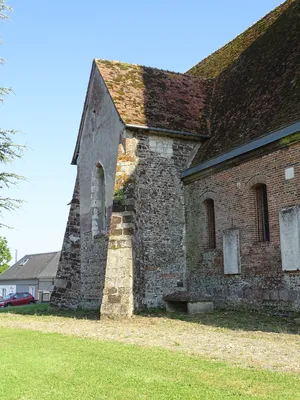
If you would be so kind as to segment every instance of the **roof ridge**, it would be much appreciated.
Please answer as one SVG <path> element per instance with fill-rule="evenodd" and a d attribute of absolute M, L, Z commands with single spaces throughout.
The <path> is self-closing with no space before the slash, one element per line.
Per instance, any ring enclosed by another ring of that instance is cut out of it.
<path fill-rule="evenodd" d="M 189 77 L 193 79 L 196 79 L 200 81 L 206 81 L 206 79 L 192 75 L 186 74 L 185 72 L 181 72 L 173 71 L 166 69 L 138 64 L 125 62 L 117 60 L 109 60 L 100 58 L 96 58 L 93 60 L 97 63 L 98 62 L 102 62 L 107 65 L 109 64 L 126 65 L 132 67 L 136 67 L 145 68 L 167 73 L 179 75 L 180 76 Z"/>
<path fill-rule="evenodd" d="M 55 254 L 59 252 L 60 250 L 51 252 L 38 253 L 30 254 L 26 254 L 22 257 L 19 259 L 19 261 L 25 257 L 34 256 L 40 255 L 51 254 Z"/>

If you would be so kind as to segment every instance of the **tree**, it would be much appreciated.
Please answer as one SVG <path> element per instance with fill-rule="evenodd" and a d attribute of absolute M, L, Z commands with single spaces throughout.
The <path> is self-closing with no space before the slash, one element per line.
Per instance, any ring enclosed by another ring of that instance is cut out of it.
<path fill-rule="evenodd" d="M 8 247 L 6 238 L 2 237 L 0 237 L 0 274 L 2 273 L 9 268 L 9 264 L 7 264 L 11 261 L 12 257 L 10 251 Z"/>
<path fill-rule="evenodd" d="M 4 129 L 0 128 L 0 162 L 4 166 L 21 157 L 23 153 L 24 147 L 23 145 L 19 145 L 14 143 L 13 138 L 17 131 Z M 0 173 L 0 189 L 7 188 L 11 187 L 11 185 L 16 185 L 18 181 L 25 178 L 17 174 L 4 171 L 0 172 Z M 0 195 L 0 217 L 4 218 L 3 217 L 3 211 L 7 210 L 12 211 L 19 207 L 22 202 L 21 200 L 8 197 Z M 0 20 L 4 20 L 8 19 L 8 14 L 12 9 L 6 4 L 5 0 L 0 0 Z M 0 102 L 3 102 L 3 98 L 11 92 L 11 88 L 0 87 Z M 0 64 L 2 64 L 6 61 L 2 58 L 0 58 Z M 7 226 L 0 222 L 0 227 Z"/>

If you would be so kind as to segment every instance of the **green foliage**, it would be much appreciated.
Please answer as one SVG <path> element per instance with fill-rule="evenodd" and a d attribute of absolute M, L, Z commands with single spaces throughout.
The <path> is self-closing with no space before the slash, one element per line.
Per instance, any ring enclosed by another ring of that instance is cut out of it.
<path fill-rule="evenodd" d="M 293 134 L 281 139 L 280 142 L 281 145 L 283 146 L 287 146 L 291 144 L 300 140 L 300 132 L 297 132 Z"/>
<path fill-rule="evenodd" d="M 6 238 L 2 237 L 0 237 L 0 274 L 4 272 L 5 270 L 9 268 L 9 264 L 7 264 L 11 261 L 12 257 L 10 251 L 8 247 Z"/>
<path fill-rule="evenodd" d="M 22 157 L 25 146 L 19 145 L 13 142 L 14 135 L 17 133 L 14 129 L 10 130 L 0 128 L 0 164 L 5 165 L 10 163 L 21 157 Z M 8 188 L 12 185 L 15 185 L 20 180 L 26 179 L 20 175 L 13 173 L 1 171 L 0 174 L 0 190 L 4 187 Z M 21 200 L 0 195 L 0 217 L 4 218 L 3 217 L 3 211 L 7 210 L 10 211 L 14 210 L 18 208 L 22 202 Z M 4 20 L 8 19 L 8 14 L 12 9 L 6 4 L 5 0 L 0 0 L 0 20 Z M 12 90 L 10 88 L 0 87 L 0 102 L 2 102 L 5 95 L 9 94 Z M 5 60 L 0 57 L 0 64 L 3 64 Z M 5 225 L 0 222 L 0 227 Z"/>
<path fill-rule="evenodd" d="M 8 14 L 11 10 L 11 8 L 6 4 L 5 0 L 0 0 L 0 21 L 1 19 L 3 20 L 8 19 Z M 6 88 L 0 88 L 0 96 L 3 96 L 4 94 L 8 94 L 8 93 L 10 90 Z M 4 61 L 4 59 L 0 58 L 0 63 L 1 65 Z"/>
<path fill-rule="evenodd" d="M 8 12 L 12 11 L 11 10 L 11 8 L 6 4 L 5 0 L 0 0 L 0 19 L 8 19 Z"/>
<path fill-rule="evenodd" d="M 124 202 L 125 198 L 124 190 L 123 189 L 119 189 L 115 191 L 114 195 L 114 199 L 118 201 Z"/>

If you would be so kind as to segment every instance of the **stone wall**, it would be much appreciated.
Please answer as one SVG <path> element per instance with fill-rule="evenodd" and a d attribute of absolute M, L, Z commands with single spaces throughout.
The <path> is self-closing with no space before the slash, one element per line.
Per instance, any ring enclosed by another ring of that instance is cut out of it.
<path fill-rule="evenodd" d="M 111 317 L 127 317 L 132 315 L 133 311 L 133 260 L 132 237 L 134 230 L 133 226 L 134 216 L 132 209 L 132 204 L 128 203 L 128 199 L 114 201 L 109 239 L 105 278 L 105 284 L 101 309 L 101 315 Z"/>
<path fill-rule="evenodd" d="M 80 295 L 81 268 L 80 263 L 80 210 L 79 187 L 79 179 L 77 175 L 72 199 L 70 205 L 70 209 L 61 253 L 54 287 L 51 298 L 51 305 L 63 308 L 77 308 Z"/>
<path fill-rule="evenodd" d="M 89 91 L 86 103 L 88 104 L 82 126 L 79 156 L 77 162 L 79 167 L 80 201 L 81 258 L 81 299 L 80 308 L 98 309 L 102 303 L 106 271 L 110 223 L 111 222 L 119 143 L 124 131 L 124 126 L 121 121 L 99 71 L 95 70 L 93 78 L 89 86 Z"/>
<path fill-rule="evenodd" d="M 158 307 L 163 305 L 163 295 L 186 288 L 184 196 L 180 173 L 189 166 L 199 142 L 149 133 L 142 130 L 126 130 L 119 117 L 99 72 L 94 71 L 87 96 L 84 117 L 81 125 L 79 153 L 77 163 L 79 172 L 76 189 L 76 198 L 72 202 L 63 249 L 51 303 L 60 307 L 95 309 L 101 308 L 101 315 L 118 316 L 130 316 L 134 310 L 146 307 Z M 77 233 L 76 239 L 70 234 Z M 80 196 L 77 190 L 80 185 Z"/>
<path fill-rule="evenodd" d="M 135 231 L 135 203 L 133 195 L 135 182 L 134 176 L 137 164 L 136 149 L 136 140 L 130 135 L 119 144 L 114 191 L 114 197 L 112 211 L 112 217 L 110 222 L 108 250 L 105 277 L 105 284 L 101 309 L 101 315 L 111 317 L 127 317 L 132 315 L 133 311 L 133 251 L 132 244 Z"/>
<path fill-rule="evenodd" d="M 129 316 L 135 310 L 147 307 L 159 307 L 164 304 L 162 299 L 163 295 L 179 290 L 184 290 L 186 286 L 185 267 L 185 231 L 183 187 L 180 177 L 180 172 L 185 169 L 191 160 L 197 144 L 186 140 L 148 134 L 126 130 L 126 139 L 119 145 L 114 190 L 114 199 L 107 241 L 107 253 L 103 249 L 103 254 L 107 254 L 105 272 L 100 275 L 100 271 L 96 269 L 97 259 L 99 264 L 99 256 L 92 248 L 85 255 L 90 267 L 95 254 L 95 265 L 94 270 L 98 276 L 90 276 L 93 288 L 98 281 L 97 292 L 101 291 L 103 285 L 103 296 L 99 301 L 101 305 L 101 315 L 112 316 Z M 93 241 L 89 236 L 84 246 L 87 250 Z M 92 287 L 86 286 L 82 292 L 91 293 Z M 83 265 L 82 270 L 86 269 Z"/>
<path fill-rule="evenodd" d="M 300 271 L 283 271 L 281 260 L 279 217 L 283 210 L 293 206 L 300 205 L 300 144 L 298 143 L 241 164 L 201 178 L 185 186 L 187 234 L 187 255 L 188 287 L 191 291 L 211 294 L 216 304 L 220 306 L 248 306 L 252 307 L 271 306 L 300 310 Z M 269 242 L 259 242 L 258 237 L 256 203 L 254 186 L 261 183 L 267 185 L 270 236 Z M 224 232 L 231 229 L 239 232 L 240 264 L 241 271 L 237 274 L 224 274 L 223 245 Z M 205 199 L 213 199 L 215 207 L 216 241 L 216 249 L 208 249 L 208 232 L 205 204 Z M 289 169 L 293 167 L 293 174 Z"/>
<path fill-rule="evenodd" d="M 191 141 L 164 136 L 158 136 L 151 134 L 144 135 L 140 132 L 135 134 L 137 162 L 134 178 L 135 184 L 134 188 L 135 232 L 133 243 L 134 263 L 133 267 L 134 273 L 134 300 L 136 309 L 147 307 L 160 307 L 164 305 L 162 297 L 166 294 L 185 289 L 186 285 L 185 244 L 185 228 L 183 187 L 180 177 L 180 172 L 187 168 L 197 144 Z"/>

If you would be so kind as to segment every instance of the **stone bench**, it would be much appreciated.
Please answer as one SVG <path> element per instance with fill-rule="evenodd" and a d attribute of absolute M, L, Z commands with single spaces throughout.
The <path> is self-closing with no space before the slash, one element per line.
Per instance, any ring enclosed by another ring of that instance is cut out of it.
<path fill-rule="evenodd" d="M 195 314 L 209 312 L 213 311 L 213 303 L 210 296 L 201 296 L 196 294 L 192 294 L 188 292 L 175 292 L 167 295 L 163 298 L 166 303 L 166 310 L 169 312 L 184 312 L 190 314 Z"/>

